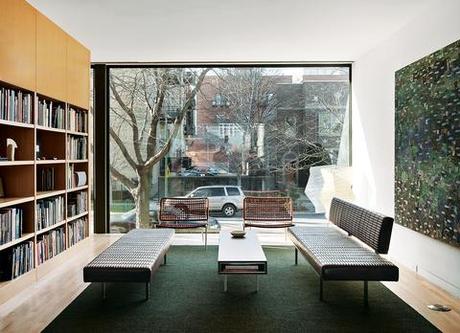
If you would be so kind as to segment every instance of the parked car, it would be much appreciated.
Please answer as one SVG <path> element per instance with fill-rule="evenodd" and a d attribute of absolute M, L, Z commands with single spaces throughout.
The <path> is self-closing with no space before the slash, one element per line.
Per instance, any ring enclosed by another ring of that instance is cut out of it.
<path fill-rule="evenodd" d="M 211 186 L 206 186 L 198 187 L 189 193 L 184 197 L 207 197 L 209 200 L 209 207 L 210 211 L 221 211 L 226 217 L 230 217 L 234 216 L 237 211 L 243 209 L 243 201 L 245 196 L 243 192 L 239 186 L 227 185 L 215 185 Z"/>
<path fill-rule="evenodd" d="M 116 213 L 110 212 L 110 226 L 111 232 L 116 233 L 125 233 L 131 230 L 136 228 L 136 209 L 132 209 L 123 213 Z M 151 219 L 155 216 L 158 209 L 158 202 L 155 200 L 151 200 L 149 206 L 149 215 Z"/>

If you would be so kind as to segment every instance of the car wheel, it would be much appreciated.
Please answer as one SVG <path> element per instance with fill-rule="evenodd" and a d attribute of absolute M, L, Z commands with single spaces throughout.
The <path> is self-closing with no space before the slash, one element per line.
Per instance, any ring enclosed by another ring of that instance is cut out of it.
<path fill-rule="evenodd" d="M 223 206 L 222 211 L 225 217 L 233 217 L 235 215 L 236 211 L 236 207 L 232 204 L 231 204 L 228 203 Z"/>

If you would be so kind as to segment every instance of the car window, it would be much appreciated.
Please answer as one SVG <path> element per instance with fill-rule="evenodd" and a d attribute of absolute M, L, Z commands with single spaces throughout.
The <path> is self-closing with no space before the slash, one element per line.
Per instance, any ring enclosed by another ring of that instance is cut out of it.
<path fill-rule="evenodd" d="M 190 196 L 193 197 L 207 197 L 208 195 L 208 191 L 205 189 L 200 189 L 196 191 Z"/>
<path fill-rule="evenodd" d="M 208 196 L 214 197 L 217 196 L 225 196 L 224 188 L 222 187 L 220 188 L 209 188 L 208 191 Z"/>
<path fill-rule="evenodd" d="M 239 196 L 241 195 L 239 189 L 236 187 L 226 187 L 227 191 L 227 194 L 230 196 Z"/>

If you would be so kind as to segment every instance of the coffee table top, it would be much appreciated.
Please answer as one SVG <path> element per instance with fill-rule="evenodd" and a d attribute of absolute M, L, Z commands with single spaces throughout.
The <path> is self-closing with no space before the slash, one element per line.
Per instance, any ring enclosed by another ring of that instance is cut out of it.
<path fill-rule="evenodd" d="M 267 260 L 262 248 L 259 244 L 255 230 L 251 230 L 246 233 L 245 238 L 233 238 L 229 231 L 224 230 L 220 232 L 219 239 L 218 262 L 239 262 L 243 263 L 260 262 L 266 262 Z"/>

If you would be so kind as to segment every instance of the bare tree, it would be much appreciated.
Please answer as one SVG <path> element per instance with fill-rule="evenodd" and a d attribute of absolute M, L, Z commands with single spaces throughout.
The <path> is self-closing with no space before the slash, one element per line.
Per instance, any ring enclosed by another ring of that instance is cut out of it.
<path fill-rule="evenodd" d="M 147 227 L 149 223 L 149 209 L 153 169 L 169 152 L 176 137 L 182 128 L 184 116 L 194 107 L 196 97 L 205 76 L 209 69 L 196 69 L 192 70 L 176 68 L 129 68 L 112 70 L 110 77 L 111 105 L 111 117 L 110 136 L 112 145 L 111 176 L 122 184 L 133 197 L 136 207 L 136 227 Z"/>
<path fill-rule="evenodd" d="M 270 119 L 272 119 L 278 103 L 275 97 L 276 85 L 282 77 L 273 73 L 268 75 L 265 68 L 228 68 L 215 71 L 219 79 L 217 89 L 221 101 L 226 107 L 222 109 L 219 116 L 224 121 L 232 123 L 237 127 L 242 134 L 243 139 L 242 156 L 242 174 L 248 174 L 247 160 L 251 158 L 250 154 L 264 145 L 264 142 L 258 142 L 261 127 Z"/>

